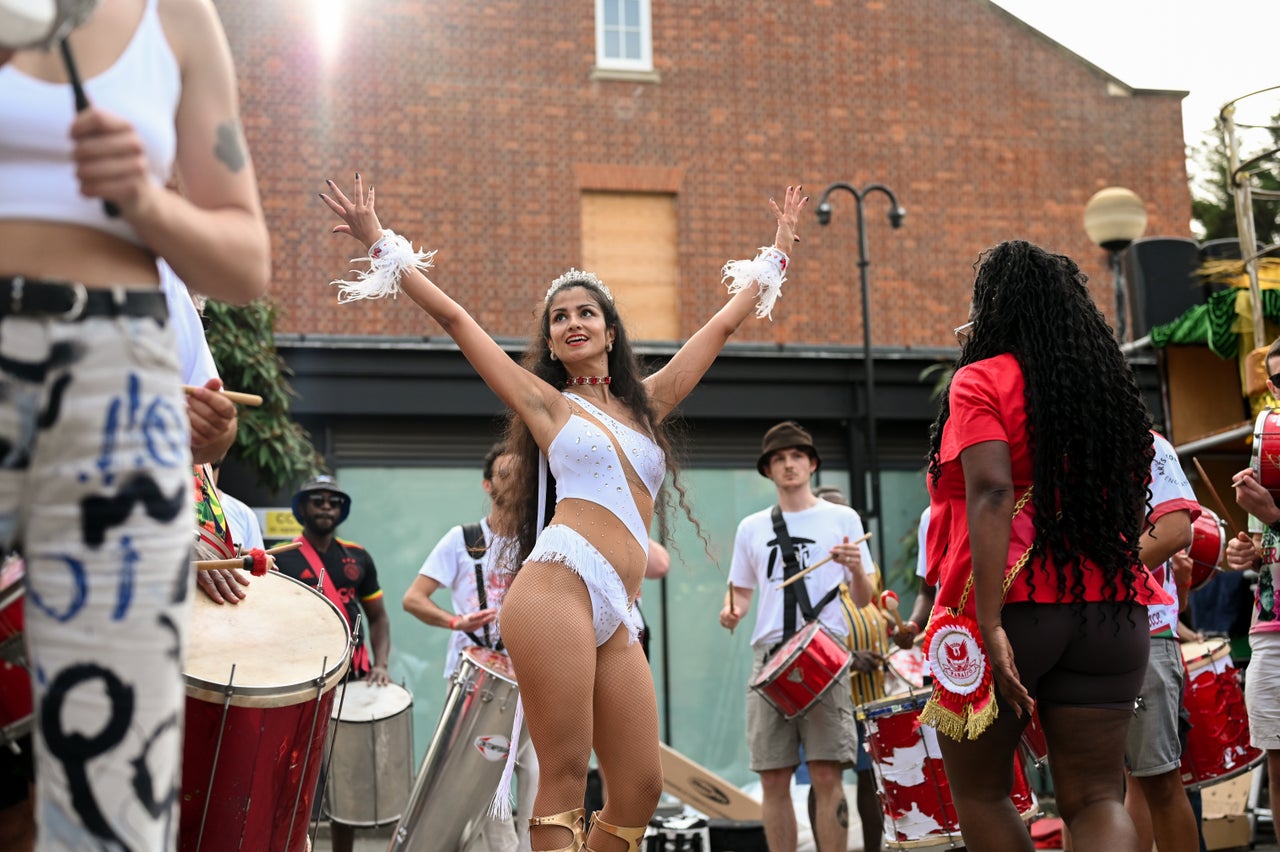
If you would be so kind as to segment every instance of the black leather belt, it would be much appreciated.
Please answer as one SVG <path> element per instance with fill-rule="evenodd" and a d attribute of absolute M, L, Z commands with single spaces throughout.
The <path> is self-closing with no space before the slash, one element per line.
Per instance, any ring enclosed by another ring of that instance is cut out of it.
<path fill-rule="evenodd" d="M 93 317 L 150 317 L 163 322 L 169 318 L 165 295 L 158 289 L 125 288 L 121 286 L 89 288 L 81 283 L 28 278 L 24 276 L 0 276 L 0 317 L 17 316 L 50 318 L 71 322 Z"/>

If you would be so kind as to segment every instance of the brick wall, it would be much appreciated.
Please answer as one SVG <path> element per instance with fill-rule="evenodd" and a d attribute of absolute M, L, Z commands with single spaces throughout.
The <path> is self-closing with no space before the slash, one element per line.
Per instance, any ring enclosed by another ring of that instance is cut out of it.
<path fill-rule="evenodd" d="M 342 274 L 358 245 L 327 233 L 334 220 L 315 197 L 327 176 L 348 187 L 356 169 L 376 187 L 384 223 L 439 251 L 436 279 L 497 335 L 524 336 L 547 281 L 580 260 L 579 193 L 594 175 L 622 174 L 677 181 L 683 334 L 687 335 L 723 301 L 717 273 L 724 260 L 750 255 L 773 236 L 765 199 L 801 181 L 814 198 L 833 180 L 887 183 L 909 212 L 903 229 L 891 232 L 882 195 L 867 199 L 874 343 L 894 347 L 951 345 L 950 329 L 964 320 L 974 258 L 981 249 L 1005 238 L 1024 237 L 1074 256 L 1090 274 L 1104 311 L 1112 306 L 1105 258 L 1082 231 L 1082 208 L 1092 192 L 1111 184 L 1128 186 L 1147 201 L 1150 234 L 1186 236 L 1190 212 L 1177 93 L 1107 94 L 1111 78 L 983 0 L 797 0 L 783 4 L 746 0 L 652 0 L 656 83 L 594 79 L 593 0 L 330 0 L 217 0 L 239 69 L 243 114 L 274 242 L 273 297 L 282 308 L 281 332 L 353 335 L 438 336 L 441 329 L 406 300 L 338 307 L 327 281 Z M 838 194 L 830 227 L 805 219 L 792 281 L 772 324 L 749 322 L 738 339 L 815 344 L 860 344 L 856 226 L 852 197 Z"/>

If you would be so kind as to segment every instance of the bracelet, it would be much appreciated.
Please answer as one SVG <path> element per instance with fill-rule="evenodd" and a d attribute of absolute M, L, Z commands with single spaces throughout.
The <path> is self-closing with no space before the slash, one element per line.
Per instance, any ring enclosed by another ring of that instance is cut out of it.
<path fill-rule="evenodd" d="M 766 318 L 772 319 L 772 310 L 781 293 L 781 288 L 786 279 L 786 270 L 789 265 L 789 258 L 785 253 L 773 246 L 761 247 L 758 255 L 752 260 L 737 260 L 726 263 L 722 269 L 722 282 L 727 282 L 726 286 L 730 294 L 736 294 L 746 289 L 754 283 L 757 287 L 760 298 L 756 305 L 756 316 L 761 319 Z"/>
<path fill-rule="evenodd" d="M 363 299 L 376 299 L 388 296 L 395 297 L 400 291 L 399 282 L 404 271 L 412 267 L 424 272 L 432 266 L 435 251 L 428 252 L 416 251 L 408 240 L 389 229 L 383 229 L 381 237 L 370 247 L 368 257 L 352 258 L 353 262 L 364 261 L 369 262 L 369 270 L 356 272 L 355 280 L 338 279 L 329 283 L 339 285 L 339 295 L 338 300 L 340 304 Z"/>
<path fill-rule="evenodd" d="M 456 630 L 457 623 L 461 620 L 461 616 L 454 615 L 456 616 L 451 617 L 449 623 L 449 630 Z"/>

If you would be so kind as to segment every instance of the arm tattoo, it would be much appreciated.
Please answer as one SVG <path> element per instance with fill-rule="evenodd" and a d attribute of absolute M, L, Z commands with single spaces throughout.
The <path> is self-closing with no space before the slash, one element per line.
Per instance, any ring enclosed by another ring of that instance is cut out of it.
<path fill-rule="evenodd" d="M 220 124 L 216 131 L 216 143 L 214 149 L 215 156 L 233 173 L 238 172 L 245 166 L 246 160 L 241 130 L 238 122 L 233 119 Z"/>

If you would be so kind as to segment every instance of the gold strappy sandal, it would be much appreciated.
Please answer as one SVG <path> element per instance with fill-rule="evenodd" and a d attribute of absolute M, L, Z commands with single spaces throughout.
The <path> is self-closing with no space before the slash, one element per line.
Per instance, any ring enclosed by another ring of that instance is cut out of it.
<path fill-rule="evenodd" d="M 572 832 L 572 838 L 569 845 L 553 852 L 582 852 L 585 848 L 585 831 L 586 816 L 584 808 L 580 807 L 572 810 L 544 817 L 533 817 L 528 820 L 530 828 L 541 826 L 557 826 L 565 828 Z"/>
<path fill-rule="evenodd" d="M 619 827 L 606 822 L 599 817 L 599 811 L 592 815 L 590 822 L 590 828 L 597 827 L 629 844 L 629 852 L 639 852 L 639 843 L 646 833 L 647 827 Z"/>

